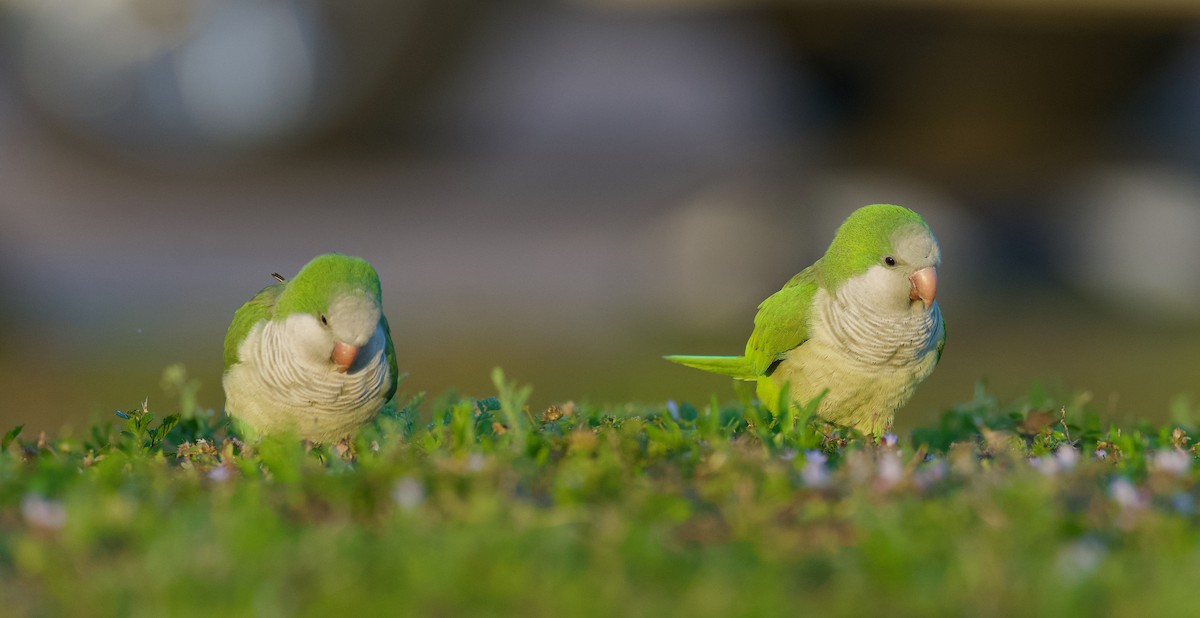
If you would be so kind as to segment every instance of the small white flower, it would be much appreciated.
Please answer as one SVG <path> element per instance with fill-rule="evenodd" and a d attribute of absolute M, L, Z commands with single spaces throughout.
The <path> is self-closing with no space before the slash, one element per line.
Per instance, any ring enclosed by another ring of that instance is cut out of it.
<path fill-rule="evenodd" d="M 1046 455 L 1029 458 L 1029 465 L 1048 477 L 1073 469 L 1079 460 L 1079 451 L 1069 444 L 1063 444 L 1056 449 L 1053 455 Z"/>
<path fill-rule="evenodd" d="M 829 475 L 826 465 L 827 457 L 819 451 L 812 450 L 805 453 L 805 464 L 801 471 L 801 477 L 805 485 L 812 487 L 822 487 L 828 484 L 829 480 Z"/>
<path fill-rule="evenodd" d="M 877 463 L 877 475 L 879 480 L 886 486 L 892 486 L 901 480 L 903 476 L 903 466 L 898 453 L 888 451 L 881 454 Z"/>
<path fill-rule="evenodd" d="M 678 404 L 673 400 L 668 400 L 666 403 L 666 407 L 669 414 L 671 418 L 677 422 L 680 420 L 680 412 Z"/>
<path fill-rule="evenodd" d="M 1101 449 L 1097 449 L 1094 453 L 1095 459 L 1102 461 L 1107 459 L 1108 454 L 1106 450 Z"/>
<path fill-rule="evenodd" d="M 1059 468 L 1065 471 L 1073 469 L 1078 462 L 1081 453 L 1073 445 L 1067 444 L 1062 444 L 1055 450 L 1055 460 Z"/>
<path fill-rule="evenodd" d="M 408 510 L 412 510 L 418 507 L 424 502 L 425 496 L 425 487 L 422 482 L 414 478 L 406 476 L 398 480 L 393 487 L 391 494 L 392 499 L 401 509 Z"/>
<path fill-rule="evenodd" d="M 20 508 L 24 520 L 31 526 L 48 530 L 60 530 L 65 524 L 67 515 L 65 507 L 61 502 L 47 499 L 36 493 L 29 493 L 23 497 Z"/>
<path fill-rule="evenodd" d="M 1111 483 L 1108 490 L 1108 493 L 1111 499 L 1124 508 L 1140 508 L 1143 504 L 1143 500 L 1136 486 L 1128 479 L 1124 477 L 1117 477 Z"/>
<path fill-rule="evenodd" d="M 1100 565 L 1107 554 L 1107 548 L 1102 542 L 1092 539 L 1079 539 L 1063 547 L 1058 552 L 1056 567 L 1061 576 L 1076 580 L 1082 579 L 1088 575 Z"/>
<path fill-rule="evenodd" d="M 1177 476 L 1182 476 L 1189 472 L 1192 462 L 1192 458 L 1190 454 L 1178 449 L 1159 449 L 1154 455 L 1151 464 L 1156 469 Z"/>
<path fill-rule="evenodd" d="M 481 453 L 472 453 L 468 456 L 466 464 L 467 470 L 473 473 L 483 470 L 485 465 L 485 458 Z"/>
<path fill-rule="evenodd" d="M 898 444 L 898 439 L 896 435 L 892 433 L 885 433 L 881 438 L 881 444 L 888 447 L 894 447 Z"/>
<path fill-rule="evenodd" d="M 1060 466 L 1056 459 L 1050 456 L 1044 455 L 1037 457 L 1030 457 L 1028 461 L 1031 467 L 1040 472 L 1046 476 L 1055 476 L 1060 470 Z"/>
<path fill-rule="evenodd" d="M 230 469 L 222 464 L 211 469 L 207 475 L 210 480 L 220 483 L 227 481 L 231 476 Z"/>

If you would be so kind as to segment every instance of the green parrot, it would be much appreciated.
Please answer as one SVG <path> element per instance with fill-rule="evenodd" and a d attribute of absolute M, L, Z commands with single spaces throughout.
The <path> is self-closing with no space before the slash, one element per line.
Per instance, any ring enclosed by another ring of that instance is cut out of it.
<path fill-rule="evenodd" d="M 859 208 L 842 223 L 825 254 L 760 304 L 743 356 L 666 356 L 672 362 L 757 383 L 757 398 L 776 414 L 782 387 L 789 385 L 788 399 L 798 408 L 822 396 L 815 414 L 827 421 L 878 436 L 890 429 L 897 409 L 905 404 L 940 360 L 945 340 L 945 325 L 935 297 L 941 249 L 927 223 L 915 212 L 897 205 L 877 204 Z"/>
<path fill-rule="evenodd" d="M 332 253 L 315 257 L 290 281 L 274 275 L 280 281 L 263 289 L 236 311 L 225 338 L 223 384 L 226 395 L 225 411 L 249 437 L 288 431 L 314 442 L 334 442 L 353 433 L 357 428 L 371 421 L 395 392 L 398 378 L 394 348 L 382 307 L 380 278 L 373 267 L 363 259 Z"/>

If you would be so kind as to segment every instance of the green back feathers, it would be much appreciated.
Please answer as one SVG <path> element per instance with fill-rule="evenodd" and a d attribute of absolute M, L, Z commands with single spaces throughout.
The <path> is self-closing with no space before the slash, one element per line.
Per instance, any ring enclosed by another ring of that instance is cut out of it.
<path fill-rule="evenodd" d="M 772 365 L 783 358 L 784 354 L 808 340 L 811 310 L 818 287 L 816 266 L 811 266 L 795 276 L 781 289 L 760 303 L 754 322 L 755 326 L 745 348 L 745 357 L 752 365 L 757 375 L 768 375 Z"/>
<path fill-rule="evenodd" d="M 381 305 L 381 287 L 378 275 L 373 267 L 363 259 L 334 253 L 317 256 L 303 267 L 297 275 L 285 284 L 285 288 L 276 301 L 274 316 L 282 317 L 295 313 L 321 313 L 327 311 L 331 300 L 338 294 L 347 291 L 363 291 L 371 296 Z"/>
<path fill-rule="evenodd" d="M 867 270 L 878 262 L 881 256 L 892 251 L 893 236 L 897 230 L 910 225 L 918 225 L 928 230 L 928 226 L 918 214 L 904 207 L 888 204 L 875 204 L 860 208 L 850 215 L 838 229 L 832 242 L 824 255 L 818 263 L 824 288 L 836 289 L 844 281 Z"/>

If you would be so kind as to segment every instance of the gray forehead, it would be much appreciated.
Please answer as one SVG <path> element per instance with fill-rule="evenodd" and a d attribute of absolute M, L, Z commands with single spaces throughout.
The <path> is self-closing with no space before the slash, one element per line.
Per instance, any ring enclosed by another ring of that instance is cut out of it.
<path fill-rule="evenodd" d="M 915 224 L 898 229 L 893 238 L 893 245 L 896 252 L 910 261 L 926 258 L 936 261 L 940 259 L 940 249 L 934 236 L 926 227 Z"/>

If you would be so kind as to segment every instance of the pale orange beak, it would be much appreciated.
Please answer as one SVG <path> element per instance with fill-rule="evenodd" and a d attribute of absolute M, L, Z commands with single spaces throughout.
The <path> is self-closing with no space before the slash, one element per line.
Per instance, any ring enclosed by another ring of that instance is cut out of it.
<path fill-rule="evenodd" d="M 936 269 L 931 266 L 917 271 L 911 275 L 910 280 L 912 284 L 910 294 L 910 299 L 923 301 L 925 308 L 929 309 L 935 299 L 937 284 L 937 276 Z"/>
<path fill-rule="evenodd" d="M 353 363 L 361 348 L 340 342 L 335 342 L 331 357 L 332 362 L 334 363 L 339 373 L 346 373 Z"/>

